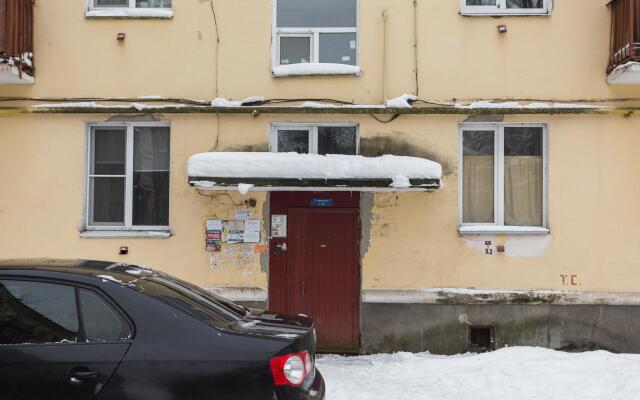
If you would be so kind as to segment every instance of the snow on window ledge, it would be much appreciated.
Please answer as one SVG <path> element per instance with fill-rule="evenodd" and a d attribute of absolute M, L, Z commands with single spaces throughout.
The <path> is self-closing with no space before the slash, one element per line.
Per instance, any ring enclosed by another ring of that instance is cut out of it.
<path fill-rule="evenodd" d="M 361 70 L 359 66 L 348 65 L 344 64 L 320 63 L 301 63 L 299 64 L 295 64 L 275 66 L 272 71 L 274 77 L 310 76 L 317 75 L 353 75 L 357 76 L 360 75 Z"/>
<path fill-rule="evenodd" d="M 607 77 L 607 84 L 640 84 L 640 62 L 635 61 L 631 61 L 624 64 L 619 65 L 612 71 L 611 71 Z"/>
<path fill-rule="evenodd" d="M 467 235 L 548 235 L 551 231 L 548 229 L 543 227 L 525 226 L 506 226 L 484 225 L 463 225 L 458 228 L 459 235 Z"/>
<path fill-rule="evenodd" d="M 84 239 L 98 239 L 121 238 L 146 238 L 165 239 L 170 237 L 174 234 L 169 230 L 87 230 L 80 233 L 80 237 Z"/>
<path fill-rule="evenodd" d="M 87 18 L 120 18 L 143 19 L 168 19 L 173 18 L 173 9 L 145 8 L 93 8 L 86 11 L 85 16 Z"/>

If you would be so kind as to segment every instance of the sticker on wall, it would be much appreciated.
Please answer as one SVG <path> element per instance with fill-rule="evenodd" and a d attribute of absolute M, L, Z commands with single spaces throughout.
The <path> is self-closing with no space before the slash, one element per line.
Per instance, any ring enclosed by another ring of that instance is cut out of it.
<path fill-rule="evenodd" d="M 244 221 L 248 220 L 251 216 L 251 211 L 249 210 L 236 210 L 235 213 L 235 219 L 237 220 Z"/>
<path fill-rule="evenodd" d="M 205 241 L 206 247 L 206 251 L 212 253 L 221 251 L 221 245 L 223 233 L 221 220 L 207 220 L 206 225 L 206 236 Z"/>
<path fill-rule="evenodd" d="M 260 243 L 260 234 L 261 220 L 246 220 L 244 226 L 244 243 Z"/>
<path fill-rule="evenodd" d="M 271 238 L 287 238 L 287 215 L 271 215 Z"/>
<path fill-rule="evenodd" d="M 240 243 L 244 243 L 244 221 L 233 220 L 231 221 L 223 221 L 223 242 L 231 244 Z"/>

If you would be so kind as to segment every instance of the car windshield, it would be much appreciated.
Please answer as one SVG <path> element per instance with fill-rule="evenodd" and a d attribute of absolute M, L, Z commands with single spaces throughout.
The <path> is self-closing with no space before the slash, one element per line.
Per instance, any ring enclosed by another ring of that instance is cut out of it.
<path fill-rule="evenodd" d="M 184 312 L 187 305 L 192 315 L 199 319 L 204 319 L 199 316 L 206 314 L 222 321 L 229 322 L 241 319 L 248 313 L 248 309 L 207 291 L 194 285 L 163 274 L 159 274 L 144 278 L 144 281 L 149 281 L 161 286 L 165 289 L 171 290 L 170 292 L 164 291 L 160 294 L 149 293 L 155 297 L 159 297 L 166 302 L 171 302 L 174 307 L 180 307 Z"/>

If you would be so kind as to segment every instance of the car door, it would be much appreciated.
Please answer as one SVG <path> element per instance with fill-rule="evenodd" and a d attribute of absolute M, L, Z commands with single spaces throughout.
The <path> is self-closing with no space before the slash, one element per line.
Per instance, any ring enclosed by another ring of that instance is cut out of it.
<path fill-rule="evenodd" d="M 132 334 L 131 325 L 113 303 L 98 292 L 91 289 L 53 281 L 22 280 L 18 278 L 2 278 L 0 282 L 0 385 L 3 399 L 89 400 L 95 397 L 105 385 L 130 346 Z"/>

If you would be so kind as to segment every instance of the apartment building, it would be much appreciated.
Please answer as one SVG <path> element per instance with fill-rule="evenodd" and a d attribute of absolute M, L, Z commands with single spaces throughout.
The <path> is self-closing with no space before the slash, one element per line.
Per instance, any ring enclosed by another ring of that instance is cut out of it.
<path fill-rule="evenodd" d="M 640 100 L 639 4 L 637 0 L 52 0 L 0 0 L 0 258 L 87 258 L 149 265 L 247 305 L 315 316 L 321 349 L 340 352 L 415 351 L 454 353 L 518 345 L 639 352 L 640 314 L 640 186 L 634 183 L 640 170 L 638 104 Z"/>

